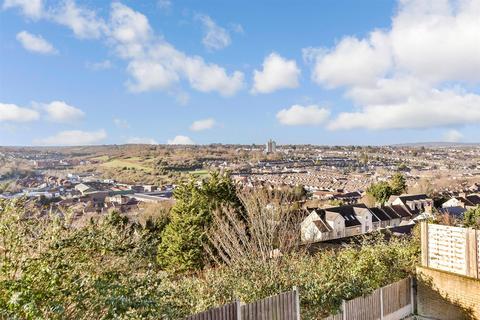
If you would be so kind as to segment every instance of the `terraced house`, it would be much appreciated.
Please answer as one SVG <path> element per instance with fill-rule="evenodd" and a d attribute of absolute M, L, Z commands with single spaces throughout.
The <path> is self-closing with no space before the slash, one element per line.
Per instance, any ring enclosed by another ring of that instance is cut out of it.
<path fill-rule="evenodd" d="M 390 200 L 391 205 L 382 207 L 375 207 L 369 208 L 362 204 L 350 205 L 328 208 L 308 208 L 309 215 L 301 222 L 301 233 L 302 241 L 307 242 L 316 242 L 364 234 L 378 229 L 395 227 L 414 223 L 415 219 L 422 218 L 430 214 L 434 202 L 425 195 L 403 195 L 401 196 L 393 196 Z"/>

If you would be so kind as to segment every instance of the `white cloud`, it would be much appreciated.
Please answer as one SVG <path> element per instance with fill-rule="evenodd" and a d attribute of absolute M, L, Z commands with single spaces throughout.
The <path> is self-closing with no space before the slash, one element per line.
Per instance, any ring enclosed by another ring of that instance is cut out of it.
<path fill-rule="evenodd" d="M 127 72 L 130 77 L 126 84 L 131 91 L 138 92 L 157 90 L 162 90 L 172 94 L 179 90 L 179 82 L 184 80 L 194 89 L 201 92 L 217 92 L 224 96 L 231 96 L 244 87 L 244 74 L 239 71 L 227 72 L 227 70 L 216 64 L 206 62 L 202 57 L 186 54 L 178 50 L 160 35 L 155 35 L 146 16 L 118 2 L 112 2 L 109 21 L 105 22 L 94 10 L 78 6 L 74 0 L 65 0 L 61 5 L 49 7 L 40 17 L 69 27 L 78 38 L 100 38 L 110 45 L 118 56 L 127 61 Z"/>
<path fill-rule="evenodd" d="M 75 0 L 64 0 L 48 8 L 44 8 L 43 0 L 4 0 L 3 8 L 7 9 L 17 7 L 21 9 L 23 14 L 30 18 L 37 19 L 41 18 L 50 21 L 52 21 L 65 26 L 71 29 L 78 38 L 98 38 L 108 32 L 108 28 L 103 19 L 99 18 L 94 10 L 77 6 Z"/>
<path fill-rule="evenodd" d="M 55 7 L 48 11 L 48 18 L 62 25 L 64 25 L 71 29 L 76 36 L 80 38 L 98 38 L 107 31 L 107 27 L 104 21 L 97 16 L 96 12 L 87 8 L 77 6 L 74 0 L 65 0 L 59 7 Z"/>
<path fill-rule="evenodd" d="M 158 0 L 157 3 L 158 7 L 164 10 L 167 10 L 171 8 L 172 6 L 172 1 L 170 0 Z"/>
<path fill-rule="evenodd" d="M 135 92 L 141 92 L 155 90 L 173 91 L 172 87 L 184 79 L 188 82 L 193 89 L 202 92 L 217 92 L 224 96 L 231 96 L 243 87 L 244 76 L 242 72 L 236 71 L 229 75 L 225 69 L 215 64 L 207 63 L 200 56 L 189 56 L 177 49 L 161 38 L 155 37 L 146 17 L 142 14 L 128 7 L 118 3 L 113 3 L 110 22 L 111 28 L 111 42 L 115 47 L 118 54 L 129 61 L 127 70 L 131 77 L 127 84 L 129 89 Z"/>
<path fill-rule="evenodd" d="M 272 53 L 266 57 L 263 63 L 263 71 L 254 70 L 254 85 L 252 91 L 254 93 L 270 93 L 280 89 L 291 88 L 296 88 L 299 84 L 298 78 L 301 72 L 296 63 L 295 60 L 288 60 L 275 53 Z"/>
<path fill-rule="evenodd" d="M 133 79 L 128 81 L 128 88 L 134 92 L 144 92 L 158 89 L 161 90 L 166 90 L 172 87 L 174 83 L 177 83 L 180 79 L 180 77 L 176 70 L 172 69 L 168 66 L 160 61 L 150 60 L 133 60 L 128 64 L 127 71 Z"/>
<path fill-rule="evenodd" d="M 391 62 L 390 50 L 387 44 L 388 41 L 383 33 L 379 32 L 373 32 L 368 39 L 359 39 L 352 37 L 346 37 L 333 49 L 321 49 L 316 51 L 311 48 L 304 49 L 304 57 L 310 60 L 314 59 L 315 63 L 311 78 L 316 82 L 330 88 L 347 85 L 359 85 L 370 84 L 377 78 L 384 75 L 390 66 Z M 316 57 L 312 57 L 316 53 Z"/>
<path fill-rule="evenodd" d="M 63 101 L 54 101 L 45 105 L 44 108 L 47 112 L 47 116 L 50 121 L 62 123 L 68 123 L 78 121 L 84 118 L 85 114 L 82 110 L 73 106 L 69 105 Z"/>
<path fill-rule="evenodd" d="M 190 127 L 190 130 L 195 131 L 201 131 L 210 129 L 214 127 L 215 125 L 215 121 L 213 118 L 210 118 L 206 119 L 194 121 Z"/>
<path fill-rule="evenodd" d="M 473 0 L 452 1 L 446 0 L 401 0 L 398 11 L 392 19 L 391 29 L 382 31 L 376 30 L 364 38 L 344 37 L 334 48 L 305 48 L 304 59 L 313 63 L 312 78 L 319 84 L 327 88 L 345 86 L 345 96 L 352 100 L 357 109 L 341 113 L 327 126 L 334 130 L 360 128 L 374 129 L 443 127 L 467 123 L 480 123 L 480 95 L 467 91 L 480 82 L 480 44 L 479 40 L 480 20 L 480 2 Z"/>
<path fill-rule="evenodd" d="M 443 139 L 444 137 L 444 141 L 448 142 L 452 142 L 452 143 L 461 141 L 463 138 L 464 137 L 462 133 L 457 130 L 452 129 L 445 132 Z"/>
<path fill-rule="evenodd" d="M 0 122 L 28 122 L 38 120 L 40 116 L 36 110 L 20 107 L 14 104 L 8 104 L 0 103 Z"/>
<path fill-rule="evenodd" d="M 59 52 L 54 48 L 52 44 L 51 44 L 41 36 L 32 34 L 26 31 L 20 31 L 16 36 L 16 38 L 22 45 L 26 50 L 42 54 L 55 54 Z"/>
<path fill-rule="evenodd" d="M 128 144 L 157 144 L 159 143 L 155 140 L 151 138 L 137 137 L 131 137 L 126 140 L 127 145 Z"/>
<path fill-rule="evenodd" d="M 186 92 L 182 90 L 178 90 L 172 93 L 174 94 L 175 99 L 179 104 L 183 106 L 188 104 L 188 103 L 190 100 L 190 95 Z"/>
<path fill-rule="evenodd" d="M 442 90 L 432 89 L 428 91 L 409 96 L 401 101 L 389 104 L 367 105 L 360 110 L 355 112 L 346 112 L 340 113 L 336 119 L 332 120 L 328 127 L 333 130 L 361 128 L 374 130 L 383 129 L 418 128 L 437 127 L 480 122 L 480 96 L 451 90 Z"/>
<path fill-rule="evenodd" d="M 85 131 L 77 130 L 63 131 L 56 134 L 56 135 L 41 139 L 34 140 L 34 144 L 38 145 L 61 146 L 71 146 L 92 145 L 97 144 L 106 139 L 107 135 L 106 131 L 103 129 L 96 131 Z"/>
<path fill-rule="evenodd" d="M 129 64 L 127 70 L 134 80 L 129 82 L 129 88 L 135 92 L 143 92 L 157 89 L 164 90 L 169 89 L 183 78 L 189 82 L 191 87 L 201 92 L 211 92 L 215 91 L 224 96 L 230 96 L 234 94 L 242 88 L 244 76 L 242 72 L 236 71 L 230 75 L 222 68 L 214 64 L 207 64 L 200 56 L 188 56 L 176 49 L 168 43 L 163 42 L 157 44 L 148 50 L 146 57 L 137 58 L 132 60 Z"/>
<path fill-rule="evenodd" d="M 86 65 L 87 68 L 94 71 L 107 70 L 112 68 L 113 66 L 113 65 L 110 60 L 102 60 L 104 61 L 94 62 L 87 62 Z"/>
<path fill-rule="evenodd" d="M 109 35 L 110 37 L 116 45 L 117 53 L 124 58 L 138 58 L 143 55 L 145 49 L 151 40 L 153 35 L 153 32 L 146 16 L 120 3 L 116 2 L 111 4 L 110 20 L 109 24 L 110 30 Z"/>
<path fill-rule="evenodd" d="M 480 81 L 480 2 L 476 0 L 448 1 L 427 0 L 402 0 L 399 14 L 394 18 L 392 28 L 389 35 L 394 58 L 398 69 L 411 73 L 415 76 L 426 81 L 459 81 L 476 82 Z"/>
<path fill-rule="evenodd" d="M 245 33 L 244 29 L 242 25 L 237 23 L 234 23 L 230 24 L 231 29 L 236 33 L 240 34 L 244 34 Z"/>
<path fill-rule="evenodd" d="M 207 49 L 212 50 L 219 50 L 225 48 L 231 44 L 231 39 L 229 34 L 227 30 L 217 25 L 213 19 L 207 15 L 197 15 L 196 18 L 202 23 L 204 31 L 204 35 L 202 39 L 202 42 Z"/>
<path fill-rule="evenodd" d="M 114 118 L 113 121 L 116 127 L 123 129 L 127 129 L 131 127 L 130 126 L 129 123 L 125 120 L 118 118 Z"/>
<path fill-rule="evenodd" d="M 364 106 L 368 105 L 393 104 L 404 101 L 410 97 L 416 95 L 421 92 L 427 92 L 432 89 L 429 85 L 416 78 L 409 76 L 403 76 L 405 77 L 391 78 L 383 78 L 378 80 L 373 84 L 369 86 L 354 86 L 347 90 L 346 94 L 355 104 Z"/>
<path fill-rule="evenodd" d="M 187 136 L 180 135 L 176 135 L 173 139 L 167 141 L 167 144 L 172 145 L 188 145 L 195 144 L 193 140 Z"/>
<path fill-rule="evenodd" d="M 178 56 L 180 58 L 182 65 L 177 66 L 182 73 L 184 73 L 192 87 L 197 90 L 203 92 L 209 92 L 216 91 L 225 96 L 230 96 L 234 94 L 243 87 L 243 81 L 244 77 L 242 72 L 236 71 L 232 74 L 228 75 L 225 70 L 217 65 L 205 63 L 202 58 L 197 56 L 193 57 L 186 57 L 183 53 L 179 53 Z"/>
<path fill-rule="evenodd" d="M 330 114 L 329 109 L 321 108 L 316 105 L 303 106 L 299 105 L 294 105 L 289 108 L 280 110 L 276 115 L 277 119 L 281 124 L 293 126 L 300 125 L 316 125 L 324 123 L 328 118 Z"/>
<path fill-rule="evenodd" d="M 41 0 L 5 0 L 3 3 L 3 8 L 6 9 L 17 7 L 21 9 L 22 13 L 26 16 L 33 19 L 37 19 L 41 17 L 43 14 L 43 1 Z"/>

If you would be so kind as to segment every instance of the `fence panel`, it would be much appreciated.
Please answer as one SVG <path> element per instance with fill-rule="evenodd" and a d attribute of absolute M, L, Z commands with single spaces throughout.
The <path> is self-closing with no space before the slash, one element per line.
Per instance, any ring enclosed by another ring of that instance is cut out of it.
<path fill-rule="evenodd" d="M 288 292 L 282 293 L 278 295 L 269 297 L 249 304 L 242 305 L 241 308 L 242 320 L 299 320 L 298 292 L 296 290 Z"/>
<path fill-rule="evenodd" d="M 343 313 L 339 313 L 335 315 L 330 315 L 329 317 L 325 318 L 322 319 L 325 320 L 343 320 Z"/>
<path fill-rule="evenodd" d="M 184 318 L 187 320 L 238 320 L 237 316 L 240 304 L 239 301 L 224 305 L 220 307 L 210 309 L 200 313 Z"/>
<path fill-rule="evenodd" d="M 341 312 L 335 315 L 331 315 L 323 320 L 374 320 L 378 319 L 391 320 L 396 320 L 403 319 L 412 313 L 412 297 L 411 278 L 406 278 L 390 285 L 378 289 L 368 296 L 360 297 L 348 301 L 344 301 Z"/>
<path fill-rule="evenodd" d="M 466 246 L 467 240 L 466 233 L 467 229 L 458 227 L 454 227 L 434 224 L 428 224 L 428 266 L 435 269 L 467 275 Z"/>
<path fill-rule="evenodd" d="M 293 291 L 282 293 L 278 295 L 269 297 L 252 303 L 242 305 L 239 301 L 216 308 L 213 308 L 203 312 L 187 317 L 186 320 L 300 320 L 299 297 L 298 292 L 295 288 Z"/>
<path fill-rule="evenodd" d="M 382 288 L 383 306 L 383 315 L 391 314 L 411 304 L 411 282 L 410 278 L 408 278 Z"/>
<path fill-rule="evenodd" d="M 476 250 L 477 262 L 476 260 L 477 266 L 477 278 L 480 279 L 480 230 L 476 230 L 475 232 L 476 236 Z"/>
<path fill-rule="evenodd" d="M 372 294 L 364 297 L 359 297 L 352 300 L 346 301 L 345 306 L 344 312 L 346 316 L 346 319 L 353 320 L 369 320 L 380 319 L 381 309 L 380 293 L 380 289 L 376 289 Z"/>

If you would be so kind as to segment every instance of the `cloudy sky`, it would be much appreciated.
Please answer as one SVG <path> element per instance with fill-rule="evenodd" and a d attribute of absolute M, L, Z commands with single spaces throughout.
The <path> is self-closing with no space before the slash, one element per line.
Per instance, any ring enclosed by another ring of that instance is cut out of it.
<path fill-rule="evenodd" d="M 217 0 L 198 1 L 154 0 L 147 1 L 39 0 L 0 0 L 0 106 L 0 145 L 63 145 L 143 143 L 262 143 L 271 137 L 280 143 L 347 144 L 381 144 L 436 141 L 480 142 L 480 0 L 407 0 L 265 1 Z"/>

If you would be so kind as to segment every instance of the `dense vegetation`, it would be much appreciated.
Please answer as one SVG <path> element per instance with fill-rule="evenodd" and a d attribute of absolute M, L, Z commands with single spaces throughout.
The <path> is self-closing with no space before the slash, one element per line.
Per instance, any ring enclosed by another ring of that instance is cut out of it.
<path fill-rule="evenodd" d="M 366 191 L 367 195 L 372 196 L 376 203 L 383 204 L 387 201 L 391 195 L 399 195 L 405 193 L 407 190 L 407 186 L 405 177 L 400 173 L 395 173 L 389 181 L 381 181 L 377 183 L 373 184 L 368 187 Z"/>
<path fill-rule="evenodd" d="M 464 214 L 463 225 L 466 227 L 470 227 L 478 229 L 480 229 L 480 206 L 476 206 L 478 207 L 468 209 Z"/>
<path fill-rule="evenodd" d="M 161 242 L 158 248 L 158 264 L 164 269 L 174 273 L 189 271 L 202 268 L 205 262 L 203 245 L 207 243 L 207 236 L 206 232 L 210 227 L 212 222 L 213 212 L 222 206 L 233 206 L 240 209 L 241 203 L 237 196 L 234 185 L 228 176 L 216 173 L 212 173 L 211 177 L 201 184 L 197 184 L 194 180 L 182 185 L 175 189 L 174 195 L 177 200 L 175 205 L 171 211 L 171 221 L 166 227 L 163 233 Z"/>
<path fill-rule="evenodd" d="M 399 279 L 413 271 L 418 255 L 418 244 L 415 238 L 393 238 L 387 242 L 378 233 L 366 238 L 361 246 L 347 246 L 336 251 L 324 250 L 311 256 L 297 244 L 298 231 L 290 227 L 295 224 L 295 206 L 290 206 L 285 196 L 266 191 L 260 194 L 238 193 L 227 176 L 215 175 L 211 179 L 200 184 L 189 182 L 176 191 L 177 201 L 169 214 L 162 213 L 144 222 L 134 222 L 115 212 L 81 227 L 73 227 L 69 215 L 42 217 L 35 216 L 23 200 L 0 200 L 0 318 L 97 319 L 177 319 L 238 298 L 247 303 L 298 286 L 301 292 L 302 318 L 317 319 L 338 309 L 341 299 L 352 298 Z M 283 254 L 272 259 L 272 251 L 278 247 Z"/>

